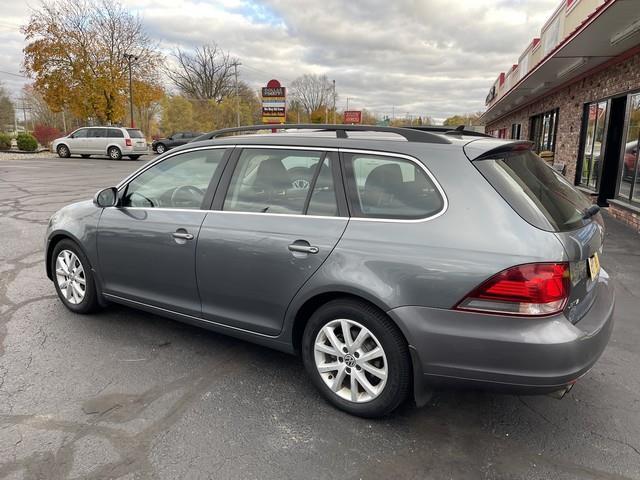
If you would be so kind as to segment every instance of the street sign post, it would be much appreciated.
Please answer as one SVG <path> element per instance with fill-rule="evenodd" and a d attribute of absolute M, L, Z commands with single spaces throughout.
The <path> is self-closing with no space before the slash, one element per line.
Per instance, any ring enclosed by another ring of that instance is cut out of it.
<path fill-rule="evenodd" d="M 362 120 L 362 112 L 360 111 L 345 111 L 343 117 L 343 123 L 346 124 L 360 124 Z"/>
<path fill-rule="evenodd" d="M 283 124 L 286 120 L 286 88 L 280 85 L 279 81 L 273 79 L 268 82 L 266 87 L 262 87 L 262 122 L 265 124 Z"/>

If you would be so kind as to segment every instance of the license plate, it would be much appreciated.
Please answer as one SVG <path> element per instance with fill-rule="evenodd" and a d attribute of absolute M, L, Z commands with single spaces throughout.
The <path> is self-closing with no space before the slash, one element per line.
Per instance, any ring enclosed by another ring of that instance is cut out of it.
<path fill-rule="evenodd" d="M 600 266 L 598 254 L 594 252 L 594 255 L 588 259 L 588 263 L 589 269 L 590 277 L 594 282 L 597 278 L 600 270 Z"/>

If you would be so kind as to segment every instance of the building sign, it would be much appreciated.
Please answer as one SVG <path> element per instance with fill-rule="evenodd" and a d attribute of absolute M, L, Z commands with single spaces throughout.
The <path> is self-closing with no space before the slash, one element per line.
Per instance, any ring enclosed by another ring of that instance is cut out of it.
<path fill-rule="evenodd" d="M 493 100 L 496 96 L 496 89 L 495 85 L 493 85 L 490 90 L 488 95 L 487 95 L 485 104 L 487 105 L 493 101 Z"/>
<path fill-rule="evenodd" d="M 362 121 L 362 112 L 360 111 L 346 111 L 344 112 L 344 116 L 343 123 L 346 124 L 360 124 Z"/>
<path fill-rule="evenodd" d="M 278 124 L 285 123 L 286 119 L 286 88 L 281 86 L 277 80 L 270 80 L 267 85 L 268 86 L 262 88 L 262 122 L 265 124 Z"/>

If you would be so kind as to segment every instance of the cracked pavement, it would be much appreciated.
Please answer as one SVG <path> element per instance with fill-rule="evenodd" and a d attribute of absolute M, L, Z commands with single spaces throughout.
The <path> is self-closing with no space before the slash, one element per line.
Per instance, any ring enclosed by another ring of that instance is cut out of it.
<path fill-rule="evenodd" d="M 43 270 L 43 236 L 49 215 L 65 204 L 90 197 L 100 188 L 112 185 L 144 162 L 94 160 L 51 158 L 0 160 L 0 479 L 76 479 L 269 478 L 384 479 L 388 478 L 481 479 L 640 479 L 640 236 L 607 216 L 608 235 L 602 262 L 617 283 L 616 324 L 611 342 L 591 372 L 561 401 L 546 397 L 521 397 L 469 391 L 439 392 L 424 409 L 406 405 L 390 418 L 374 421 L 351 417 L 332 408 L 315 393 L 297 358 L 129 308 L 112 306 L 93 316 L 78 316 L 63 308 Z"/>

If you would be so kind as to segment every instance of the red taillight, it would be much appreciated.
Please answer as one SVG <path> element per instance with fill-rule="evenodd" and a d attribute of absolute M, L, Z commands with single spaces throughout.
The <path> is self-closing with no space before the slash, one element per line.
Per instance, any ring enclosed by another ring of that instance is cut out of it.
<path fill-rule="evenodd" d="M 126 138 L 128 139 L 125 139 L 125 142 L 126 146 L 132 146 L 132 140 L 130 138 Z"/>
<path fill-rule="evenodd" d="M 516 266 L 505 270 L 495 275 L 467 295 L 455 308 L 459 309 L 506 314 L 533 316 L 549 315 L 559 312 L 565 307 L 570 292 L 570 272 L 568 263 L 536 263 Z"/>

